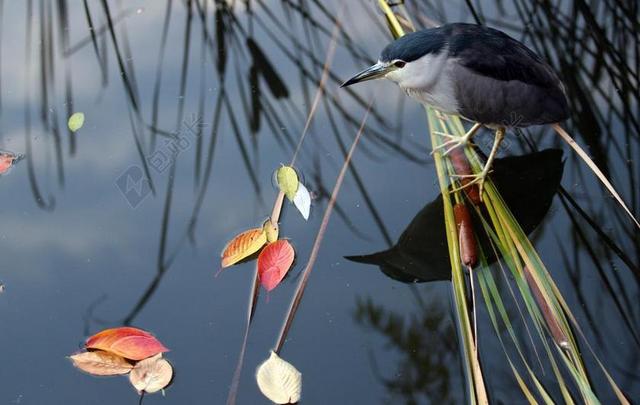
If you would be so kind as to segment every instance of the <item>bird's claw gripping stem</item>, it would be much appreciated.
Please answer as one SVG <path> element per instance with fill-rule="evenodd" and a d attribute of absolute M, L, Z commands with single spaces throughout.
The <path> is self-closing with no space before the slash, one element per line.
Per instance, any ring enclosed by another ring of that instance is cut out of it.
<path fill-rule="evenodd" d="M 470 140 L 481 126 L 479 123 L 475 123 L 469 131 L 462 136 L 458 136 L 442 132 L 434 132 L 434 134 L 447 138 L 449 138 L 449 140 L 439 145 L 433 149 L 431 153 L 432 155 L 436 152 L 446 148 L 447 149 L 443 152 L 443 156 L 447 155 L 453 150 L 458 147 L 467 145 L 470 141 Z"/>
<path fill-rule="evenodd" d="M 483 196 L 484 184 L 488 175 L 491 171 L 489 165 L 485 165 L 484 169 L 480 173 L 476 174 L 464 175 L 459 175 L 455 174 L 451 175 L 452 178 L 463 179 L 474 179 L 458 187 L 452 189 L 451 192 L 455 192 L 460 191 L 464 189 L 473 185 L 478 185 L 479 196 L 481 201 L 483 200 Z"/>
<path fill-rule="evenodd" d="M 472 178 L 474 179 L 451 191 L 454 192 L 461 190 L 474 184 L 478 184 L 480 201 L 484 200 L 483 199 L 484 183 L 490 171 L 498 149 L 504 137 L 505 132 L 505 128 L 498 128 L 495 134 L 495 138 L 493 146 L 482 171 L 477 174 L 473 174 L 453 175 L 450 177 L 461 179 L 467 178 Z"/>

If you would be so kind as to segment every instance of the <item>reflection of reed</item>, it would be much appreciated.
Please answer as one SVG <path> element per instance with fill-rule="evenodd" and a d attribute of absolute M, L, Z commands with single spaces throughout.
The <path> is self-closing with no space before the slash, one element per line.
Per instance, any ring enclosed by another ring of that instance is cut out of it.
<path fill-rule="evenodd" d="M 36 204 L 42 209 L 51 210 L 55 207 L 55 201 L 52 195 L 48 202 L 44 199 L 37 181 L 32 152 L 31 125 L 31 108 L 30 104 L 31 96 L 31 88 L 30 81 L 27 80 L 25 86 L 25 150 L 28 157 L 26 160 L 29 181 Z M 28 0 L 26 10 L 26 34 L 25 49 L 30 50 L 32 45 L 33 4 L 33 0 Z M 30 52 L 25 52 L 25 70 L 29 76 L 31 72 L 31 56 Z"/>
<path fill-rule="evenodd" d="M 448 403 L 457 402 L 461 398 L 451 398 L 451 394 L 456 391 L 450 377 L 456 373 L 454 365 L 459 361 L 455 327 L 445 308 L 436 301 L 425 303 L 420 295 L 417 295 L 416 305 L 418 309 L 418 316 L 407 316 L 390 311 L 383 306 L 375 303 L 370 298 L 358 299 L 354 313 L 355 322 L 384 336 L 388 346 L 400 353 L 400 359 L 397 369 L 392 372 L 380 369 L 377 365 L 374 353 L 370 354 L 372 369 L 377 378 L 386 388 L 393 398 L 406 404 L 431 403 Z M 436 350 L 425 342 L 438 342 Z"/>

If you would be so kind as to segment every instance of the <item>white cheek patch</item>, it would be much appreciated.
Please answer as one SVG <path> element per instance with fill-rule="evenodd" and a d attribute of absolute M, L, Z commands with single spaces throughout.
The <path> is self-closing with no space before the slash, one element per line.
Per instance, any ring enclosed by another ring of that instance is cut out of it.
<path fill-rule="evenodd" d="M 400 75 L 402 69 L 397 69 L 399 70 L 394 70 L 386 74 L 385 77 L 386 78 L 393 81 L 397 83 L 399 83 L 401 79 L 401 73 Z"/>
<path fill-rule="evenodd" d="M 399 85 L 406 88 L 413 88 L 428 89 L 434 86 L 440 79 L 446 64 L 448 52 L 443 51 L 437 54 L 428 54 L 416 60 L 406 64 L 404 68 L 398 70 L 400 78 Z"/>
<path fill-rule="evenodd" d="M 452 69 L 452 62 L 448 57 L 448 52 L 444 50 L 437 54 L 428 54 L 414 61 L 408 63 L 402 68 L 392 71 L 385 76 L 395 82 L 411 97 L 422 103 L 428 104 L 446 113 L 456 113 L 458 109 L 458 104 L 455 95 L 451 73 Z"/>

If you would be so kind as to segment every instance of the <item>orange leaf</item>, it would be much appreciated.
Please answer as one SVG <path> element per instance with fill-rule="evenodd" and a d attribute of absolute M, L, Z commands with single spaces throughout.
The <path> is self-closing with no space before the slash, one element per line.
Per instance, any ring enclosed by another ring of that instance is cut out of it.
<path fill-rule="evenodd" d="M 260 254 L 258 258 L 258 274 L 261 285 L 269 292 L 278 285 L 284 277 L 290 268 L 294 260 L 295 254 L 294 249 L 288 241 L 284 240 L 279 240 L 268 245 Z"/>
<path fill-rule="evenodd" d="M 88 349 L 97 349 L 107 351 L 131 360 L 141 360 L 169 350 L 158 341 L 154 336 L 147 332 L 133 327 L 121 327 L 104 330 L 86 340 L 85 347 Z"/>
<path fill-rule="evenodd" d="M 263 228 L 255 228 L 244 232 L 238 235 L 232 240 L 227 245 L 223 251 L 222 256 L 222 268 L 228 267 L 257 252 L 267 241 L 267 234 Z"/>
<path fill-rule="evenodd" d="M 69 357 L 72 361 L 74 366 L 87 373 L 100 376 L 117 375 L 128 374 L 134 366 L 122 357 L 106 351 L 96 350 L 98 351 L 84 352 L 75 354 Z"/>

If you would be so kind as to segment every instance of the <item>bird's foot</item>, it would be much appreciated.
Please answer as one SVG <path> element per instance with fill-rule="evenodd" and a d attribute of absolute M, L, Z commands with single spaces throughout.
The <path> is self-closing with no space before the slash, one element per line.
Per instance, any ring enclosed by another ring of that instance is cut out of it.
<path fill-rule="evenodd" d="M 462 136 L 458 136 L 446 133 L 440 132 L 434 132 L 434 134 L 439 135 L 445 138 L 448 138 L 449 140 L 438 146 L 434 148 L 431 154 L 444 149 L 443 156 L 445 156 L 457 147 L 464 146 L 470 143 L 470 140 L 481 127 L 483 125 L 476 123 Z"/>
<path fill-rule="evenodd" d="M 461 175 L 454 174 L 450 176 L 453 178 L 462 179 L 470 179 L 470 181 L 465 182 L 460 186 L 452 189 L 451 192 L 456 192 L 464 189 L 473 185 L 477 185 L 479 193 L 480 201 L 483 201 L 483 196 L 484 184 L 488 175 L 491 171 L 489 166 L 485 164 L 485 166 L 481 172 L 477 174 Z"/>
<path fill-rule="evenodd" d="M 442 155 L 445 156 L 449 154 L 453 150 L 461 146 L 464 146 L 470 143 L 470 139 L 474 134 L 470 132 L 462 136 L 458 136 L 445 133 L 441 132 L 435 132 L 434 130 L 434 134 L 450 139 L 436 147 L 431 151 L 431 155 L 443 149 Z"/>

